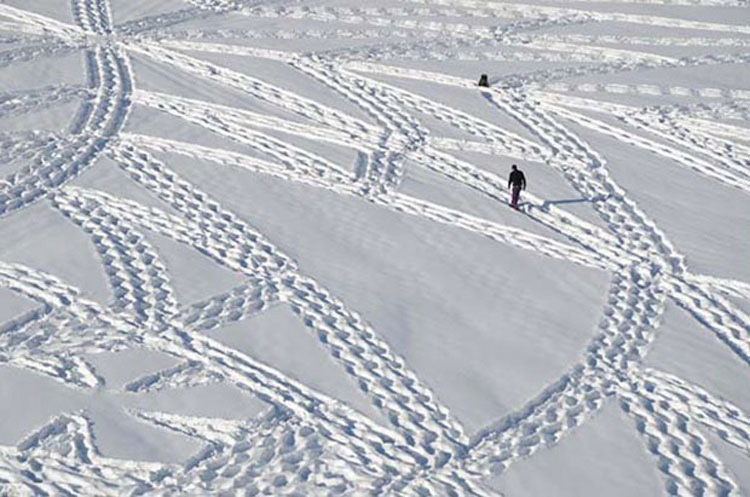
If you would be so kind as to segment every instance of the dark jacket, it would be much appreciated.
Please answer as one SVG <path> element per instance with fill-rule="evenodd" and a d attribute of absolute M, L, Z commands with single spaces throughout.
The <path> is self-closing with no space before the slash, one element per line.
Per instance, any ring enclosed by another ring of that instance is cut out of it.
<path fill-rule="evenodd" d="M 525 191 L 526 186 L 526 182 L 524 174 L 519 170 L 514 170 L 516 171 L 511 171 L 508 182 L 508 189 L 511 185 L 519 187 Z"/>

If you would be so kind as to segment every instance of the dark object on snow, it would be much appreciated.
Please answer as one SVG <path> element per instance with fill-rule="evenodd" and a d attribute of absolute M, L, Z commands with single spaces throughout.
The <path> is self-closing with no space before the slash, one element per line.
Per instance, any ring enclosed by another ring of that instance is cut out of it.
<path fill-rule="evenodd" d="M 525 190 L 526 186 L 526 180 L 523 172 L 518 169 L 516 165 L 512 165 L 512 170 L 509 176 L 508 184 L 508 188 L 512 188 L 511 193 L 511 207 L 518 210 L 518 203 L 521 190 Z"/>
<path fill-rule="evenodd" d="M 512 186 L 517 186 L 525 191 L 526 185 L 526 180 L 523 172 L 518 169 L 516 165 L 512 165 L 511 172 L 509 176 L 508 185 L 509 189 Z"/>
<path fill-rule="evenodd" d="M 478 84 L 478 86 L 483 87 L 489 87 L 488 78 L 489 77 L 485 74 L 482 74 L 480 77 Z"/>

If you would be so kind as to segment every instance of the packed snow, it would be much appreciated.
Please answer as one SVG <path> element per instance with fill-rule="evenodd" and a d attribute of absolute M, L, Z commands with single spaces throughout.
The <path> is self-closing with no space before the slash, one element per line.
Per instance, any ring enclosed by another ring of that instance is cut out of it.
<path fill-rule="evenodd" d="M 0 0 L 0 371 L 0 496 L 204 495 L 485 497 L 714 496 L 750 495 L 750 8 L 749 0 L 389 0 L 375 3 L 342 0 Z M 511 209 L 507 177 L 515 163 L 529 181 L 518 210 Z"/>

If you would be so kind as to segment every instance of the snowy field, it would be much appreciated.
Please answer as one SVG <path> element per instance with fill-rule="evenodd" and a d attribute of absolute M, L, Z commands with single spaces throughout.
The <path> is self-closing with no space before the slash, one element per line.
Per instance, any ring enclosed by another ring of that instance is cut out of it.
<path fill-rule="evenodd" d="M 750 495 L 750 5 L 747 0 L 531 0 L 527 3 L 475 0 L 297 1 L 209 0 L 0 0 L 0 362 L 0 496 L 412 496 L 605 497 Z M 519 213 L 509 208 L 506 180 L 511 164 L 518 164 L 530 182 Z M 490 88 L 475 86 L 481 73 L 489 74 Z"/>

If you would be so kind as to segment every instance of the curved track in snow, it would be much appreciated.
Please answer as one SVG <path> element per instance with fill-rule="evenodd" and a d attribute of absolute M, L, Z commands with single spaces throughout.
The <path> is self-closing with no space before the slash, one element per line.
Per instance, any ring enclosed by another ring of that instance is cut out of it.
<path fill-rule="evenodd" d="M 684 309 L 750 367 L 750 318 L 733 299 L 750 299 L 750 283 L 692 272 L 679 248 L 609 172 L 606 156 L 574 130 L 581 129 L 613 138 L 712 181 L 750 195 L 749 89 L 568 81 L 660 69 L 747 64 L 750 26 L 590 9 L 467 0 L 408 0 L 398 7 L 305 6 L 237 0 L 190 0 L 184 8 L 115 25 L 110 0 L 72 0 L 70 24 L 19 8 L 0 4 L 0 48 L 0 69 L 75 52 L 82 54 L 86 85 L 64 84 L 0 93 L 0 119 L 28 115 L 71 101 L 80 104 L 66 132 L 0 132 L 0 160 L 16 167 L 0 181 L 0 217 L 24 215 L 23 209 L 43 201 L 88 237 L 103 267 L 113 298 L 105 307 L 85 297 L 80 290 L 43 270 L 0 261 L 0 286 L 34 303 L 34 308 L 0 324 L 0 362 L 45 375 L 81 391 L 100 388 L 104 382 L 85 355 L 143 347 L 173 356 L 178 364 L 130 380 L 123 389 L 137 393 L 224 382 L 269 405 L 259 418 L 235 421 L 132 410 L 134 419 L 198 440 L 205 447 L 183 465 L 105 459 L 96 448 L 91 420 L 83 413 L 62 413 L 13 447 L 0 446 L 0 493 L 27 495 L 166 495 L 246 491 L 270 495 L 491 496 L 484 479 L 558 442 L 592 418 L 607 402 L 616 402 L 629 417 L 660 472 L 667 495 L 739 495 L 739 486 L 700 430 L 709 430 L 750 457 L 750 415 L 728 400 L 682 378 L 642 366 L 669 301 Z M 246 220 L 176 173 L 169 163 L 185 157 L 305 185 L 485 237 L 490 241 L 610 274 L 610 284 L 594 336 L 577 362 L 526 404 L 472 436 L 428 384 L 364 316 Z M 550 167 L 594 208 L 597 224 L 530 194 L 521 213 L 548 231 L 547 237 L 401 192 L 407 167 L 422 168 L 501 205 L 509 201 L 504 179 L 464 158 L 469 153 L 525 160 Z M 253 318 L 277 306 L 288 306 L 329 357 L 383 417 L 377 421 L 266 363 L 213 339 L 212 330 Z M 476 92 L 472 81 L 409 67 L 415 61 L 445 60 L 459 55 L 462 60 L 551 63 L 553 67 L 508 74 L 499 85 L 481 91 L 483 105 L 515 123 L 516 131 L 398 84 L 401 80 Z M 196 303 L 179 303 L 167 267 L 148 235 L 156 233 L 195 251 L 242 278 L 242 284 Z M 138 88 L 130 58 L 135 57 L 280 111 L 277 115 Z M 315 82 L 360 111 L 358 116 L 211 59 L 204 54 L 222 54 L 270 61 Z M 240 152 L 125 131 L 134 107 L 161 113 L 239 146 Z M 135 186 L 161 200 L 163 209 L 69 183 L 104 158 L 114 161 Z M 683 30 L 700 38 L 542 33 L 547 28 L 609 23 Z M 256 22 L 305 21 L 321 29 L 181 30 L 182 23 L 232 16 Z M 310 38 L 362 42 L 318 51 L 273 50 L 250 45 L 253 40 L 304 40 Z M 707 102 L 639 108 L 605 101 L 611 95 L 713 99 Z M 286 137 L 350 148 L 359 153 L 356 171 Z M 744 6 L 740 0 L 624 0 L 611 3 L 692 6 Z M 682 57 L 665 56 L 653 47 L 695 47 L 733 50 Z M 466 138 L 437 135 L 425 121 L 425 117 Z M 393 34 L 387 41 L 375 39 L 384 30 Z"/>

